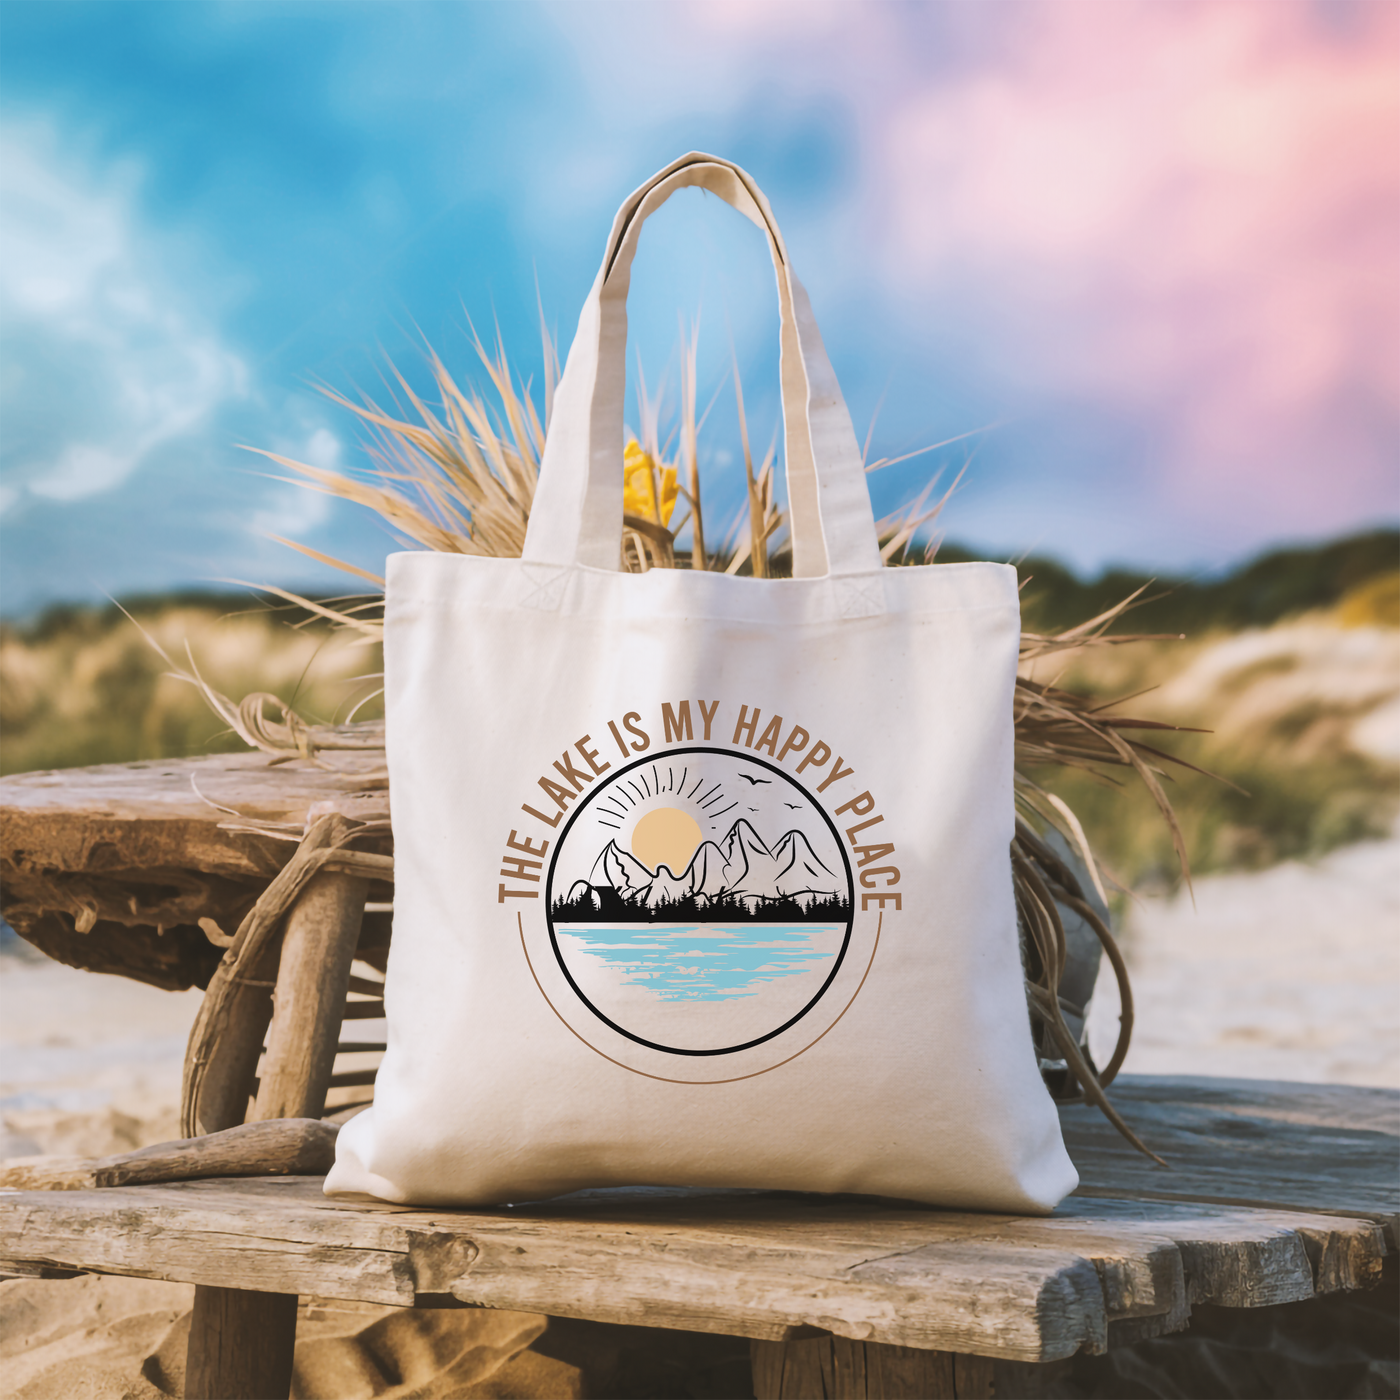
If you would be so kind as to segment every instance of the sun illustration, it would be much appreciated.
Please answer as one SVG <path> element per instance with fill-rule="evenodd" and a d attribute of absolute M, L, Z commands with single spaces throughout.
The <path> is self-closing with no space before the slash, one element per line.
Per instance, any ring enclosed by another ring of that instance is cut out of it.
<path fill-rule="evenodd" d="M 684 873 L 702 840 L 702 829 L 688 812 L 676 807 L 667 806 L 653 809 L 640 818 L 633 830 L 631 838 L 632 853 L 654 873 L 664 864 L 674 874 Z"/>
<path fill-rule="evenodd" d="M 712 831 L 720 829 L 718 823 L 741 804 L 726 793 L 724 780 L 697 774 L 694 763 L 675 764 L 658 762 L 637 765 L 601 789 L 594 810 L 596 825 L 618 833 L 616 839 L 654 874 L 662 863 L 675 875 L 683 875 L 704 839 L 703 822 L 710 822 Z"/>

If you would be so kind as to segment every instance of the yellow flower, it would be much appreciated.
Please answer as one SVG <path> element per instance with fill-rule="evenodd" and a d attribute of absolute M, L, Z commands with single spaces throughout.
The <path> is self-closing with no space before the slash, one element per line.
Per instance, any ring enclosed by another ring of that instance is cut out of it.
<path fill-rule="evenodd" d="M 624 512 L 666 525 L 672 513 L 677 499 L 677 477 L 675 467 L 662 464 L 660 470 L 660 510 L 656 505 L 656 486 L 657 466 L 651 455 L 643 450 L 634 437 L 626 445 L 624 456 Z"/>

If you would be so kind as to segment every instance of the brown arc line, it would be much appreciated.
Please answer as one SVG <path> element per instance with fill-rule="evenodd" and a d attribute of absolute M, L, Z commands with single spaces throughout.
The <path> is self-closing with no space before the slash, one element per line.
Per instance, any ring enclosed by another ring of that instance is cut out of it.
<path fill-rule="evenodd" d="M 752 1079 L 782 1067 L 812 1048 L 839 1023 L 863 988 L 876 956 L 883 919 L 883 911 L 878 916 L 876 935 L 869 962 L 858 985 L 847 1004 L 827 1028 L 807 1045 L 787 1058 L 763 1070 L 740 1076 L 717 1080 L 685 1080 L 656 1075 L 636 1069 L 617 1060 L 594 1046 L 570 1025 L 554 1005 L 535 973 L 525 940 L 523 928 L 523 917 L 518 910 L 517 919 L 523 953 L 531 975 L 547 1004 L 566 1029 L 588 1048 L 606 1060 L 625 1070 L 656 1081 L 687 1085 L 726 1084 Z"/>

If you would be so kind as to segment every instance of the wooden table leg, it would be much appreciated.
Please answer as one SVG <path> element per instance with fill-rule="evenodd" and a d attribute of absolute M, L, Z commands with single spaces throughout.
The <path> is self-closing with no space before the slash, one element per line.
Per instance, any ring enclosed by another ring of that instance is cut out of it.
<path fill-rule="evenodd" d="M 273 1010 L 252 1121 L 280 1118 L 321 1118 L 345 1008 L 351 968 L 361 928 L 369 883 L 364 877 L 328 871 L 318 874 L 306 887 L 287 918 L 273 1000 Z"/>
<path fill-rule="evenodd" d="M 196 1286 L 185 1379 L 185 1400 L 285 1400 L 291 1388 L 298 1296 L 213 1287 Z"/>
<path fill-rule="evenodd" d="M 783 1342 L 752 1341 L 751 1345 L 754 1391 L 757 1400 L 986 1400 L 993 1395 L 993 1362 L 987 1358 L 858 1341 L 828 1335 Z"/>
<path fill-rule="evenodd" d="M 362 877 L 323 870 L 308 883 L 286 919 L 260 1084 L 251 1119 L 320 1118 L 332 1069 L 369 883 Z M 285 1400 L 290 1388 L 295 1340 L 297 1297 L 202 1286 L 197 1287 L 187 1353 L 186 1395 L 192 1400 Z M 314 833 L 318 845 L 335 844 L 347 825 L 342 817 L 318 823 Z"/>
<path fill-rule="evenodd" d="M 342 843 L 350 828 L 344 817 L 330 813 L 313 822 L 293 858 L 258 900 L 211 980 L 192 1032 L 186 1055 L 182 1101 L 182 1134 L 191 1137 L 243 1124 L 259 1060 L 274 1012 L 273 989 L 289 968 L 283 957 L 285 931 L 297 929 L 287 992 L 282 997 L 279 1023 L 264 1061 L 264 1073 L 279 1081 L 269 1098 L 306 1098 L 308 1051 L 334 1056 L 326 1044 L 326 1008 L 313 999 L 309 1023 L 299 1026 L 292 1010 L 306 999 L 293 994 L 300 969 L 329 944 L 347 976 L 354 948 L 342 949 L 342 934 L 357 934 L 363 917 L 363 898 L 357 903 L 346 894 L 365 887 L 364 881 L 329 871 L 303 882 L 301 874 L 318 854 Z"/>

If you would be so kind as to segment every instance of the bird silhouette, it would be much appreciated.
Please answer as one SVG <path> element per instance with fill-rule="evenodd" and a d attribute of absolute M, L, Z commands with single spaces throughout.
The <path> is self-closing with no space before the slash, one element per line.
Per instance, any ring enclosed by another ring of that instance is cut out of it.
<path fill-rule="evenodd" d="M 800 809 L 801 804 L 797 804 L 793 803 L 785 802 L 784 805 L 789 808 L 796 810 Z"/>
<path fill-rule="evenodd" d="M 758 779 L 742 773 L 739 776 L 754 785 L 765 784 L 771 783 L 771 780 Z"/>

